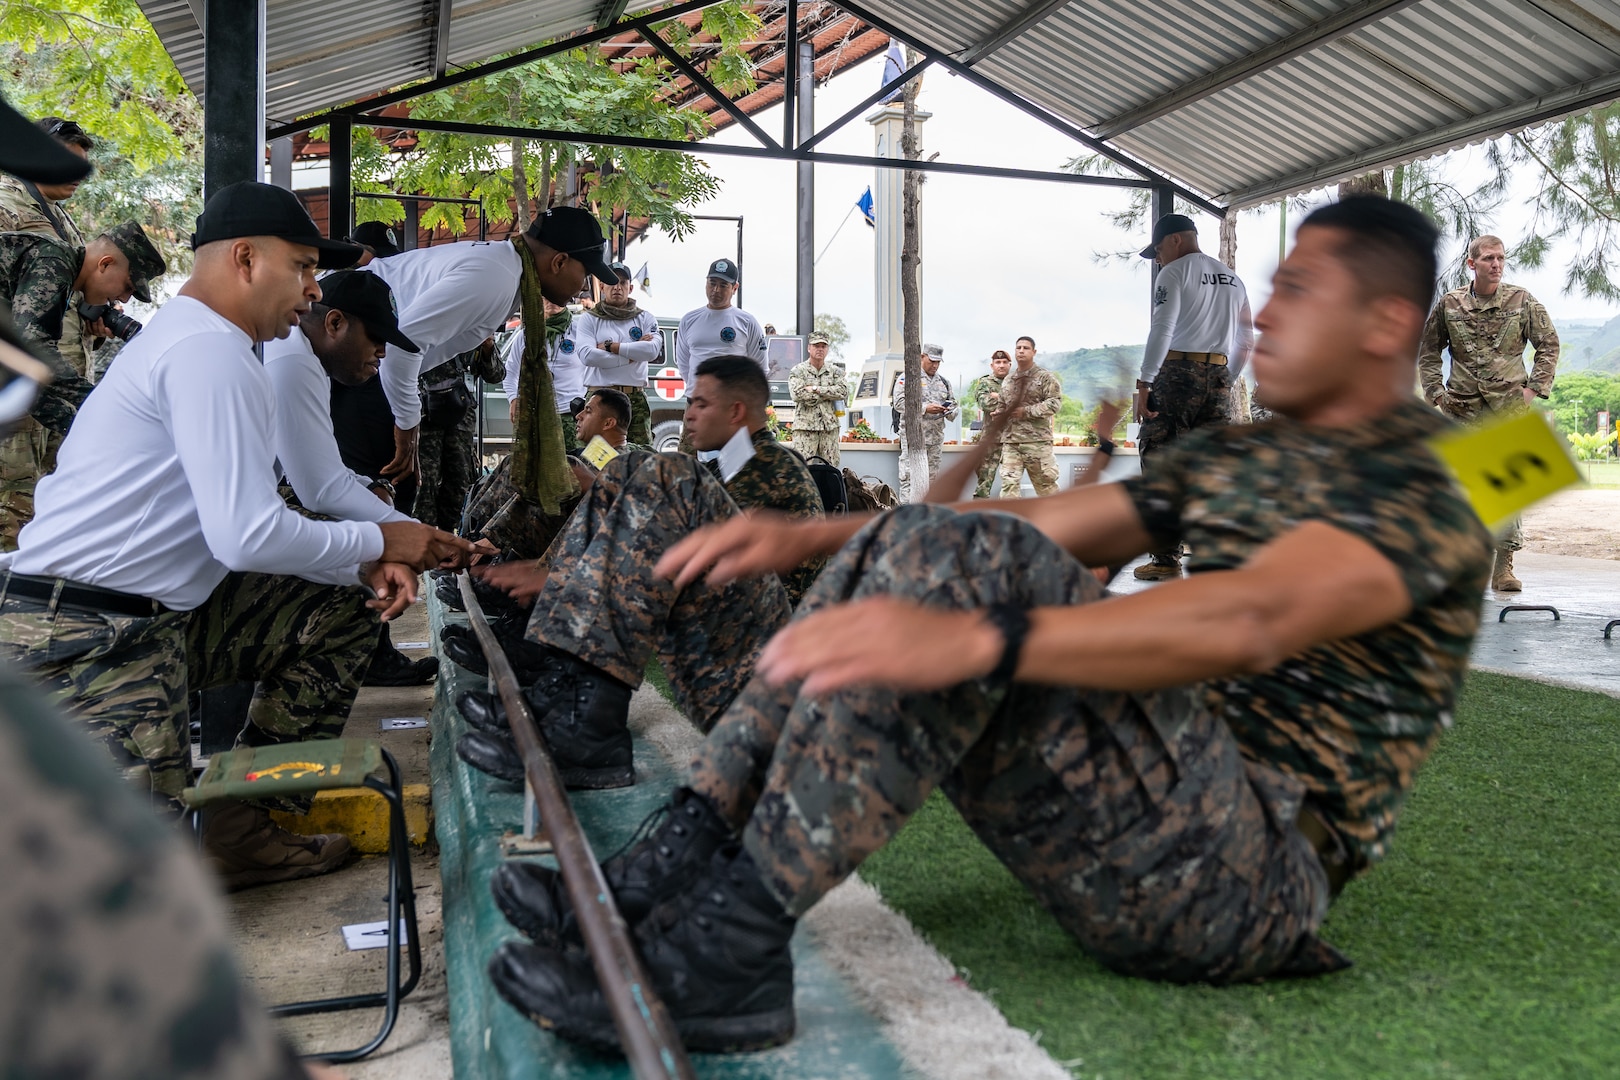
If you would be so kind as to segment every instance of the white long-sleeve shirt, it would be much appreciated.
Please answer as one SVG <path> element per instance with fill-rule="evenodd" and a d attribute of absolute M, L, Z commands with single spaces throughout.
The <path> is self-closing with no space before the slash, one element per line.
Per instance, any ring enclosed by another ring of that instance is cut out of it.
<path fill-rule="evenodd" d="M 663 339 L 654 316 L 642 310 L 634 318 L 623 320 L 609 320 L 587 310 L 576 316 L 565 340 L 565 346 L 569 341 L 583 368 L 584 383 L 588 387 L 627 385 L 645 387 L 648 382 L 648 368 L 663 352 Z M 618 353 L 597 347 L 605 340 L 619 343 Z"/>
<path fill-rule="evenodd" d="M 555 406 L 559 413 L 569 413 L 572 399 L 585 395 L 584 368 L 573 349 L 563 349 L 567 336 L 567 331 L 548 343 L 547 365 L 553 377 Z M 509 401 L 517 400 L 523 352 L 525 347 L 525 327 L 520 326 L 504 345 L 503 362 L 505 372 L 503 388 Z"/>
<path fill-rule="evenodd" d="M 409 429 L 421 423 L 421 404 L 418 384 L 419 374 L 474 348 L 495 334 L 518 306 L 521 257 L 510 242 L 467 241 L 408 251 L 374 260 L 362 269 L 376 274 L 390 285 L 398 308 L 401 331 L 422 350 L 416 354 L 390 344 L 379 375 L 398 428 Z"/>
<path fill-rule="evenodd" d="M 705 360 L 715 356 L 737 354 L 755 359 L 763 369 L 767 369 L 766 336 L 757 320 L 750 314 L 736 307 L 718 309 L 703 307 L 689 312 L 681 319 L 676 339 L 676 366 L 682 379 L 689 388 L 692 384 L 696 368 Z"/>
<path fill-rule="evenodd" d="M 414 520 L 378 498 L 369 488 L 369 483 L 344 465 L 334 434 L 330 407 L 331 383 L 303 330 L 295 327 L 287 339 L 269 342 L 264 346 L 264 370 L 273 390 L 276 405 L 273 445 L 283 472 L 305 509 L 346 521 L 392 522 Z"/>
<path fill-rule="evenodd" d="M 231 570 L 287 574 L 326 584 L 357 584 L 359 566 L 382 555 L 383 535 L 374 522 L 317 522 L 290 510 L 277 493 L 273 436 L 276 408 L 271 386 L 245 332 L 197 300 L 182 295 L 167 302 L 128 345 L 85 403 L 59 454 L 57 470 L 37 486 L 35 519 L 21 530 L 19 551 L 0 558 L 0 565 L 25 574 L 59 577 L 154 599 L 175 610 L 189 610 L 201 605 Z"/>
<path fill-rule="evenodd" d="M 1201 252 L 1183 256 L 1160 271 L 1154 289 L 1151 326 L 1140 375 L 1141 381 L 1151 383 L 1169 351 L 1225 353 L 1233 379 L 1241 374 L 1252 345 L 1252 323 L 1242 316 L 1249 306 L 1245 287 L 1234 271 L 1218 260 Z"/>

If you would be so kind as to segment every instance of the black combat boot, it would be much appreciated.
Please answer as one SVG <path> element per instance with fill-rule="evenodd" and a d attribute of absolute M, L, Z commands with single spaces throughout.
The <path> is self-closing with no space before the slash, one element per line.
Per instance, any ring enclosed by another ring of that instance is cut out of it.
<path fill-rule="evenodd" d="M 658 903 L 678 894 L 706 869 L 715 851 L 732 838 L 732 830 L 704 797 L 684 787 L 676 789 L 670 801 L 646 818 L 630 841 L 602 863 L 602 872 L 627 923 L 634 929 Z M 494 900 L 509 922 L 537 944 L 553 947 L 583 944 L 560 873 L 539 863 L 514 861 L 499 866 L 489 881 Z"/>
<path fill-rule="evenodd" d="M 439 661 L 433 656 L 411 661 L 392 644 L 389 624 L 384 623 L 371 663 L 362 682 L 366 686 L 398 687 L 427 685 L 432 682 L 438 673 Z"/>
<path fill-rule="evenodd" d="M 656 907 L 641 923 L 635 933 L 641 958 L 687 1050 L 724 1053 L 762 1050 L 788 1041 L 794 1033 L 793 970 L 790 944 L 796 922 L 769 891 L 749 856 L 736 844 L 718 850 L 704 873 L 680 894 Z M 582 948 L 555 949 L 515 942 L 501 946 L 489 964 L 490 977 L 499 994 L 534 1022 L 566 1038 L 609 1051 L 620 1049 L 615 1027 L 588 953 Z"/>
<path fill-rule="evenodd" d="M 519 602 L 504 590 L 487 583 L 480 578 L 473 577 L 474 593 L 487 617 L 492 619 L 511 611 L 520 609 L 525 610 L 530 606 Z M 436 581 L 435 591 L 439 599 L 445 606 L 457 611 L 466 610 L 455 573 L 452 572 Z"/>
<path fill-rule="evenodd" d="M 541 651 L 536 678 L 524 693 L 566 787 L 573 789 L 623 788 L 634 783 L 632 739 L 627 725 L 631 687 L 570 655 L 537 645 Z M 457 754 L 469 764 L 502 779 L 522 781 L 523 767 L 497 696 L 490 691 L 467 691 L 457 697 L 457 706 L 474 730 L 462 736 L 457 742 Z"/>
<path fill-rule="evenodd" d="M 491 627 L 520 684 L 529 685 L 541 678 L 545 647 L 524 637 L 528 616 L 524 614 L 491 622 Z M 462 625 L 447 625 L 440 630 L 440 646 L 444 655 L 459 666 L 476 674 L 489 675 L 488 661 L 472 627 Z"/>

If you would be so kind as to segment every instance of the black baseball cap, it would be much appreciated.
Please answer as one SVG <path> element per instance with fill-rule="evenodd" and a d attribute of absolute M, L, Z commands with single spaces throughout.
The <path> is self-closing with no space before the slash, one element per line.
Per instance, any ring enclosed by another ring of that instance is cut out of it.
<path fill-rule="evenodd" d="M 349 268 L 358 261 L 364 251 L 356 244 L 324 238 L 303 205 L 291 191 L 273 185 L 251 181 L 240 181 L 216 192 L 208 199 L 203 211 L 197 218 L 191 242 L 193 250 L 212 242 L 242 237 L 269 236 L 317 249 L 320 269 Z"/>
<path fill-rule="evenodd" d="M 595 217 L 583 208 L 563 206 L 550 208 L 531 224 L 527 231 L 527 235 L 553 249 L 564 253 L 582 262 L 591 274 L 604 284 L 615 285 L 619 283 L 618 275 L 608 265 L 605 238 Z"/>
<path fill-rule="evenodd" d="M 377 257 L 387 257 L 401 253 L 402 249 L 392 226 L 380 221 L 369 221 L 356 226 L 346 239 L 351 243 L 367 248 Z"/>
<path fill-rule="evenodd" d="M 71 152 L 0 98 L 0 170 L 34 182 L 52 184 L 82 179 L 91 172 L 92 167 L 88 160 Z"/>
<path fill-rule="evenodd" d="M 364 325 L 371 339 L 394 345 L 413 353 L 421 350 L 399 330 L 397 305 L 390 286 L 374 273 L 357 270 L 341 270 L 320 278 L 322 295 L 319 304 L 341 311 L 359 320 Z"/>
<path fill-rule="evenodd" d="M 621 282 L 626 281 L 633 281 L 633 273 L 623 261 L 615 260 L 609 263 L 609 268 Z"/>
<path fill-rule="evenodd" d="M 712 262 L 707 273 L 707 278 L 716 278 L 731 284 L 740 284 L 740 268 L 736 261 L 723 258 Z"/>
<path fill-rule="evenodd" d="M 1166 236 L 1189 231 L 1196 233 L 1196 226 L 1192 219 L 1185 215 L 1172 213 L 1162 216 L 1155 223 L 1150 244 L 1140 252 L 1141 257 L 1151 259 L 1155 257 L 1155 248 Z"/>

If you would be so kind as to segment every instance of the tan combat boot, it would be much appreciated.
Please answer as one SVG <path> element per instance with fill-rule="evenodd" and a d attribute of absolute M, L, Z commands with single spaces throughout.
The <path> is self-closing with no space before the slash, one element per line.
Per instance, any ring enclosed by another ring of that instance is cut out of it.
<path fill-rule="evenodd" d="M 350 839 L 338 833 L 304 837 L 277 826 L 266 809 L 232 800 L 206 812 L 202 839 L 204 859 L 228 891 L 323 874 L 342 866 L 351 851 Z"/>
<path fill-rule="evenodd" d="M 1513 575 L 1513 552 L 1508 550 L 1497 550 L 1495 560 L 1495 566 L 1491 581 L 1491 587 L 1494 591 L 1508 593 L 1517 593 L 1522 591 L 1522 583 Z"/>
<path fill-rule="evenodd" d="M 1181 577 L 1181 567 L 1179 559 L 1169 559 L 1154 554 L 1149 562 L 1137 566 L 1132 575 L 1138 580 L 1151 581 L 1175 579 Z"/>

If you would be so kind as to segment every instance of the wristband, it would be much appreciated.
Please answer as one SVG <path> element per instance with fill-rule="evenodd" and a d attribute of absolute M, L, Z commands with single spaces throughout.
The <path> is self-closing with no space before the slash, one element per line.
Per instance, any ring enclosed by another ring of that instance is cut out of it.
<path fill-rule="evenodd" d="M 1027 609 L 1008 604 L 1001 603 L 992 605 L 984 611 L 984 619 L 1001 633 L 1004 642 L 1002 654 L 993 670 L 985 677 L 989 680 L 1011 682 L 1018 665 L 1020 655 L 1031 624 Z"/>
<path fill-rule="evenodd" d="M 1098 436 L 1097 451 L 1111 457 L 1114 453 L 1115 445 L 1111 440 Z"/>

